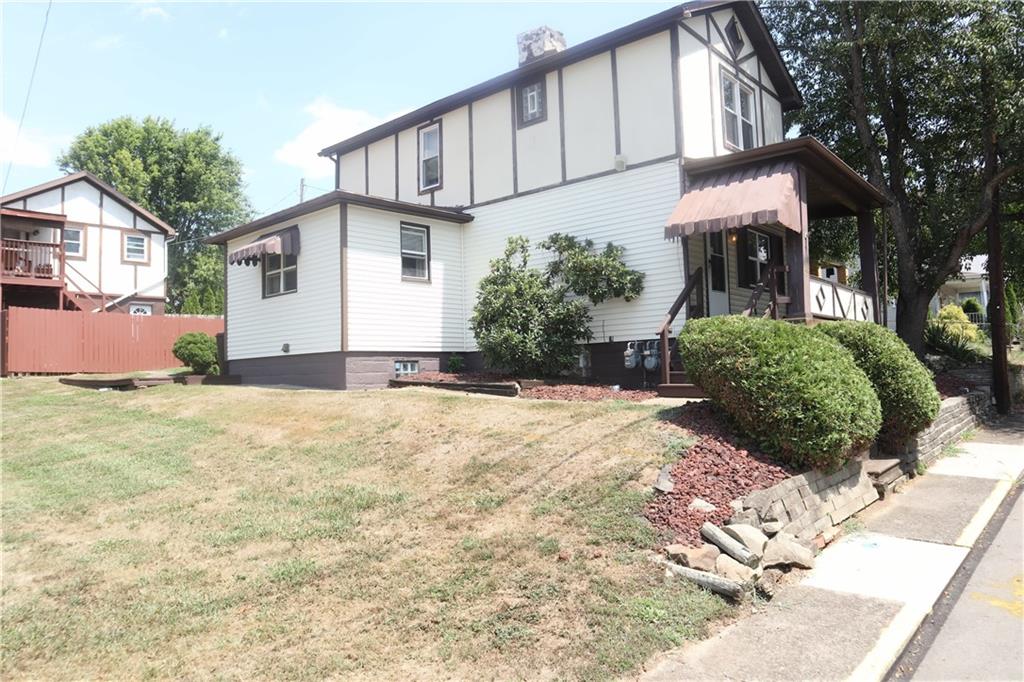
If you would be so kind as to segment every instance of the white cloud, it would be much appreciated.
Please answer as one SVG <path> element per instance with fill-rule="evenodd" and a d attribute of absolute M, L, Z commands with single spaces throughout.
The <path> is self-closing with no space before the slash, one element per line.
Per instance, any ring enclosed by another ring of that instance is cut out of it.
<path fill-rule="evenodd" d="M 95 49 L 100 50 L 106 50 L 113 49 L 120 46 L 124 36 L 117 34 L 99 36 L 91 42 L 91 46 Z"/>
<path fill-rule="evenodd" d="M 0 162 L 5 168 L 8 163 L 18 166 L 44 168 L 52 165 L 59 149 L 71 142 L 71 137 L 66 135 L 52 135 L 28 128 L 23 128 L 20 135 L 17 135 L 17 121 L 0 112 Z"/>
<path fill-rule="evenodd" d="M 325 178 L 333 175 L 333 165 L 317 155 L 321 149 L 376 126 L 401 114 L 397 113 L 383 117 L 379 117 L 366 111 L 340 107 L 326 98 L 318 97 L 303 109 L 314 119 L 292 139 L 286 142 L 274 152 L 274 159 L 302 170 L 304 177 L 311 179 Z"/>
<path fill-rule="evenodd" d="M 147 3 L 139 3 L 143 5 L 140 8 L 138 14 L 141 19 L 157 18 L 164 20 L 171 18 L 170 13 L 161 7 Z"/>

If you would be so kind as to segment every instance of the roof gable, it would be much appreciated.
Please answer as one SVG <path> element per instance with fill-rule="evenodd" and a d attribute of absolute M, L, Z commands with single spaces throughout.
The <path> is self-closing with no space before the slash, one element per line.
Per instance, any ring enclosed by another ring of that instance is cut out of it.
<path fill-rule="evenodd" d="M 747 1 L 725 0 L 692 0 L 549 56 L 533 61 L 518 68 L 434 102 L 321 150 L 319 156 L 341 155 L 456 109 L 468 103 L 513 86 L 532 75 L 544 73 L 587 58 L 614 47 L 637 40 L 667 29 L 683 18 L 728 7 L 733 9 L 779 94 L 784 111 L 802 107 L 803 100 L 766 25 L 755 3 Z"/>
<path fill-rule="evenodd" d="M 127 208 L 155 226 L 169 236 L 173 236 L 176 232 L 173 227 L 130 199 L 125 195 L 87 171 L 79 171 L 54 180 L 43 183 L 0 197 L 0 204 L 5 204 L 38 195 L 51 190 L 81 181 L 87 182 L 99 190 L 109 195 Z"/>

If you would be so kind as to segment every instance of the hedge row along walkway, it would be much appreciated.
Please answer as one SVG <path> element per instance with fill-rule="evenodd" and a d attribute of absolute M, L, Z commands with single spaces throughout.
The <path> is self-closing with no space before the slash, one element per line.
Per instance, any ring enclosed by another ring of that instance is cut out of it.
<path fill-rule="evenodd" d="M 1024 445 L 1019 438 L 1008 440 L 1003 432 L 1019 433 L 1024 415 L 1018 414 L 999 428 L 981 430 L 974 440 L 962 444 L 958 454 L 938 461 L 902 493 L 873 506 L 860 517 L 866 528 L 849 534 L 823 551 L 814 567 L 799 583 L 783 587 L 770 604 L 705 641 L 665 655 L 651 665 L 642 680 L 764 679 L 882 679 L 932 608 L 1024 468 Z"/>

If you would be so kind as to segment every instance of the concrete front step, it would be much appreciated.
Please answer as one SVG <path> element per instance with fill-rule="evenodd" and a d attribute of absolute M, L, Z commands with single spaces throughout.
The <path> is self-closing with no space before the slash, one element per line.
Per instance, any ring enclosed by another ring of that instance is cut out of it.
<path fill-rule="evenodd" d="M 873 458 L 864 461 L 864 468 L 879 496 L 883 499 L 899 485 L 905 482 L 914 475 L 913 465 L 898 458 Z"/>

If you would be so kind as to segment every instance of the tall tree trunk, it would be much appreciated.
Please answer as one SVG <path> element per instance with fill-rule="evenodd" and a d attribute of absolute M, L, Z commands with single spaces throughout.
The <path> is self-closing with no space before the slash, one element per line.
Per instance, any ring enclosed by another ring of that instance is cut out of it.
<path fill-rule="evenodd" d="M 901 286 L 897 300 L 896 330 L 899 337 L 905 341 L 913 352 L 919 357 L 923 357 L 925 350 L 924 333 L 929 305 L 934 293 L 917 286 L 911 287 L 909 291 Z"/>

